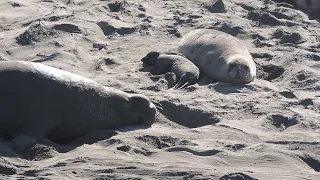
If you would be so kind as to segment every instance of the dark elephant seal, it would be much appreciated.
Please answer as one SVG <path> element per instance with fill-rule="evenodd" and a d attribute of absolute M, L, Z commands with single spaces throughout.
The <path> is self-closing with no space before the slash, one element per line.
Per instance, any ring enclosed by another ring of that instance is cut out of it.
<path fill-rule="evenodd" d="M 189 32 L 182 39 L 178 47 L 178 52 L 182 54 L 192 61 L 193 63 L 197 65 L 200 70 L 203 74 L 212 79 L 218 81 L 233 83 L 248 83 L 254 80 L 256 76 L 256 67 L 251 55 L 243 44 L 236 38 L 226 33 L 219 31 L 211 29 L 200 29 Z"/>
<path fill-rule="evenodd" d="M 303 10 L 320 10 L 320 1 L 318 0 L 281 0 L 283 1 L 293 5 Z"/>
<path fill-rule="evenodd" d="M 189 60 L 182 55 L 181 55 L 177 53 L 162 53 L 154 51 L 151 51 L 144 57 L 140 60 L 146 65 L 151 66 L 155 66 L 156 68 L 157 74 L 162 74 L 167 72 L 171 72 L 175 73 L 179 80 L 175 86 L 173 88 L 177 89 L 178 88 L 183 88 L 189 85 L 195 84 L 198 80 L 200 72 L 197 66 L 194 64 Z"/>
<path fill-rule="evenodd" d="M 154 105 L 146 96 L 139 94 L 131 94 L 103 86 L 95 81 L 89 79 L 75 74 L 37 63 L 18 61 L 2 61 L 0 64 L 0 93 L 1 97 L 0 106 L 0 133 L 6 137 L 13 138 L 12 145 L 18 150 L 22 150 L 44 138 L 57 142 L 62 141 L 71 140 L 78 137 L 95 130 L 113 129 L 131 125 L 142 124 L 150 126 L 154 123 L 155 119 L 156 109 Z"/>

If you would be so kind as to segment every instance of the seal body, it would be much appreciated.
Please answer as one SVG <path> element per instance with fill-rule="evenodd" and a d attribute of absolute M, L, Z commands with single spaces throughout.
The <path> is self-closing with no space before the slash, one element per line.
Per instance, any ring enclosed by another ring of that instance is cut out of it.
<path fill-rule="evenodd" d="M 178 52 L 182 54 L 192 61 L 193 63 L 197 65 L 201 72 L 208 77 L 214 80 L 219 81 L 234 83 L 248 83 L 254 80 L 256 73 L 256 67 L 251 55 L 243 44 L 236 38 L 226 33 L 220 31 L 209 29 L 200 29 L 189 32 L 182 39 L 178 47 Z"/>
<path fill-rule="evenodd" d="M 64 141 L 75 138 L 95 130 L 112 129 L 130 125 L 143 124 L 150 126 L 155 120 L 156 108 L 146 96 L 138 94 L 130 94 L 114 89 L 103 86 L 94 81 L 78 75 L 38 63 L 18 61 L 2 61 L 0 64 L 0 93 L 1 97 L 0 106 L 0 134 L 13 139 L 14 145 L 18 148 L 25 148 L 35 142 L 45 137 L 54 141 Z"/>
<path fill-rule="evenodd" d="M 182 55 L 177 53 L 162 53 L 154 51 L 151 51 L 144 57 L 141 60 L 143 63 L 149 66 L 153 66 L 156 68 L 157 74 L 162 74 L 167 72 L 171 72 L 175 73 L 179 80 L 175 86 L 173 87 L 176 88 L 181 88 L 185 87 L 189 85 L 195 84 L 198 80 L 200 72 L 198 67 L 194 64 L 188 59 Z"/>
<path fill-rule="evenodd" d="M 307 9 L 314 10 L 320 10 L 320 1 L 318 0 L 289 0 L 291 1 L 287 0 L 283 0 L 283 1 L 294 5 L 295 6 L 304 10 L 309 10 Z"/>

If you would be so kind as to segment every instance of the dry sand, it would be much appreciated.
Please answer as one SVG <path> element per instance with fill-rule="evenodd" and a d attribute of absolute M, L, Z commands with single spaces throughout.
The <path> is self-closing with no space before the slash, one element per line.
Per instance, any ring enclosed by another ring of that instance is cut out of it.
<path fill-rule="evenodd" d="M 2 138 L 0 145 L 0 179 L 185 179 L 268 179 L 313 180 L 320 179 L 320 29 L 319 16 L 320 10 L 294 6 L 283 2 L 270 0 L 225 0 L 221 1 L 153 0 L 23 0 L 0 0 L 0 60 L 21 60 L 39 62 L 88 77 L 104 85 L 117 88 L 127 92 L 137 92 L 149 96 L 158 108 L 157 121 L 150 129 L 140 126 L 119 128 L 114 136 L 110 131 L 103 131 L 81 138 L 88 143 L 78 147 L 70 145 L 58 145 L 46 140 L 33 146 L 27 154 L 27 159 L 21 158 L 11 150 L 10 143 Z M 168 90 L 176 77 L 171 73 L 156 76 L 151 74 L 149 69 L 142 66 L 140 59 L 152 50 L 167 51 L 175 51 L 182 36 L 188 32 L 198 28 L 209 28 L 221 30 L 239 38 L 248 48 L 258 67 L 258 78 L 250 84 L 242 85 L 214 82 L 202 77 L 198 83 L 181 90 Z"/>

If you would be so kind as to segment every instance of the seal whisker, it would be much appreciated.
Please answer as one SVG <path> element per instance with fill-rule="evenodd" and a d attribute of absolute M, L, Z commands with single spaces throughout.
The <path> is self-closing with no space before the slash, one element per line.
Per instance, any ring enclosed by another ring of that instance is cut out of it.
<path fill-rule="evenodd" d="M 182 89 L 187 86 L 190 85 L 190 82 L 188 82 L 186 83 L 179 88 L 180 89 Z"/>

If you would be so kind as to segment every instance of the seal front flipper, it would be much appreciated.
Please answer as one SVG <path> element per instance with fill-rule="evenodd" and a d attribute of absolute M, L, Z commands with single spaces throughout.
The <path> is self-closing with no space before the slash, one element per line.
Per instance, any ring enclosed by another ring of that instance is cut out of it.
<path fill-rule="evenodd" d="M 186 82 L 186 83 L 179 87 L 176 88 L 181 89 L 182 89 L 188 86 L 189 84 L 190 86 L 190 82 Z"/>
<path fill-rule="evenodd" d="M 19 152 L 21 152 L 32 146 L 34 144 L 38 142 L 39 140 L 40 142 L 40 138 L 39 138 L 35 136 L 24 134 L 22 134 L 16 137 L 11 141 L 11 145 L 13 150 Z"/>
<path fill-rule="evenodd" d="M 185 73 L 187 74 L 183 74 L 177 83 L 173 88 L 169 88 L 172 89 L 182 89 L 190 85 L 194 84 L 197 79 L 198 81 L 198 78 L 196 77 L 190 76 L 190 73 Z"/>

